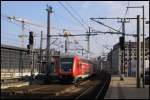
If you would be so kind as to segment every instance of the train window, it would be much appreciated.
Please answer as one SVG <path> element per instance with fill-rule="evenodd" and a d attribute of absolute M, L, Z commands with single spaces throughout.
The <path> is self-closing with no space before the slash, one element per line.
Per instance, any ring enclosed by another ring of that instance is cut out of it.
<path fill-rule="evenodd" d="M 61 62 L 67 62 L 65 61 L 69 62 L 73 62 L 73 58 L 61 58 Z"/>
<path fill-rule="evenodd" d="M 70 71 L 72 68 L 72 63 L 66 62 L 62 62 L 61 65 L 61 69 L 64 71 Z"/>
<path fill-rule="evenodd" d="M 73 58 L 61 58 L 61 69 L 64 71 L 71 71 L 73 63 Z"/>

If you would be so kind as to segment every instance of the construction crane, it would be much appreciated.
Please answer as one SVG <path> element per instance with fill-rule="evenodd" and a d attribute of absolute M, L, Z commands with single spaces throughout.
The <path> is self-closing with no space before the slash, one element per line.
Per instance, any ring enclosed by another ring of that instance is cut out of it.
<path fill-rule="evenodd" d="M 20 40 L 21 38 L 21 47 L 24 47 L 24 39 L 29 36 L 25 35 L 25 24 L 28 24 L 36 27 L 47 28 L 44 26 L 32 23 L 29 21 L 25 19 L 21 18 L 16 18 L 15 16 L 9 17 L 11 16 L 7 16 L 1 15 L 4 17 L 10 20 L 11 22 L 16 21 L 21 23 L 22 25 L 22 31 L 20 35 L 19 36 Z M 34 36 L 35 38 L 35 35 Z"/>
<path fill-rule="evenodd" d="M 16 21 L 21 23 L 22 27 L 22 31 L 20 35 L 19 36 L 20 40 L 21 38 L 21 47 L 24 47 L 24 40 L 27 36 L 28 37 L 25 33 L 25 24 L 33 25 L 34 26 L 39 27 L 43 27 L 44 29 L 44 26 L 39 25 L 32 23 L 31 22 L 27 20 L 22 18 L 18 18 L 18 20 L 14 15 L 13 17 L 7 16 L 5 17 L 7 18 L 11 21 Z"/>
<path fill-rule="evenodd" d="M 65 50 L 66 54 L 68 50 L 71 50 L 67 47 L 69 47 L 69 41 L 68 37 L 72 36 L 70 37 L 79 36 L 87 36 L 89 34 L 77 34 L 75 35 L 71 34 L 71 32 L 66 29 L 63 29 L 63 33 L 65 34 L 61 35 L 63 34 L 55 35 L 49 35 L 52 37 L 58 37 L 56 36 L 61 37 L 66 37 L 65 48 Z M 91 52 L 88 51 L 90 50 L 86 50 L 85 48 L 83 48 L 84 47 L 80 45 L 81 46 L 83 50 L 84 50 L 88 53 L 94 54 Z M 74 38 L 73 38 L 75 42 L 75 44 L 78 44 L 79 45 L 79 42 Z M 96 34 L 90 34 L 93 35 L 98 35 Z"/>
<path fill-rule="evenodd" d="M 25 34 L 25 23 L 27 25 L 31 25 L 37 27 L 39 27 L 46 30 L 48 28 L 45 26 L 33 23 L 31 21 L 21 18 L 17 18 L 14 16 L 11 17 L 6 15 L 2 15 L 2 17 L 4 17 L 8 19 L 12 22 L 14 21 L 18 22 L 22 24 L 22 31 L 20 35 L 19 36 L 20 40 L 21 38 L 21 47 L 24 47 L 24 39 L 28 37 L 29 36 Z M 65 36 L 67 32 L 65 31 L 67 30 L 60 28 L 62 29 L 59 29 L 55 27 L 50 27 L 53 29 L 62 30 L 64 30 L 62 31 L 66 33 L 64 34 Z M 38 37 L 38 36 L 34 34 L 34 37 Z M 71 30 L 74 31 L 80 31 L 78 30 Z"/>
<path fill-rule="evenodd" d="M 25 29 L 25 23 L 26 21 L 25 20 L 20 18 L 21 19 L 17 19 L 13 16 L 14 17 L 6 17 L 12 21 L 15 21 L 13 20 L 20 22 L 21 22 L 22 26 L 22 31 L 20 36 L 19 34 L 19 36 L 21 40 L 21 47 L 24 47 L 24 38 L 27 37 L 24 33 Z"/>

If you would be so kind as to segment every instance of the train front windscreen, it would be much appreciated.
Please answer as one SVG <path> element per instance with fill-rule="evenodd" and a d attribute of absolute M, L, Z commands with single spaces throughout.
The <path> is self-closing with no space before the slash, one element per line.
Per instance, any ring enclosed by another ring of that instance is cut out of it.
<path fill-rule="evenodd" d="M 73 64 L 73 58 L 61 58 L 61 71 L 64 72 L 71 72 Z"/>

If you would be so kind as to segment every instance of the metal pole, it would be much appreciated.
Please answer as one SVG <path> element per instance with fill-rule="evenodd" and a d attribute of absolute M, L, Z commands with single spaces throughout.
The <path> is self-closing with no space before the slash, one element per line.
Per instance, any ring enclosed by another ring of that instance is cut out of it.
<path fill-rule="evenodd" d="M 46 8 L 47 14 L 47 49 L 46 47 L 47 53 L 47 69 L 46 74 L 48 79 L 49 72 L 50 70 L 49 71 L 50 68 L 49 67 L 51 66 L 50 55 L 50 13 L 52 13 L 52 7 L 51 6 L 47 6 L 47 10 Z"/>
<path fill-rule="evenodd" d="M 33 66 L 32 69 L 32 73 L 33 75 L 35 66 L 34 59 L 34 49 L 32 52 L 33 56 L 33 60 L 32 63 L 33 61 L 32 66 Z"/>
<path fill-rule="evenodd" d="M 144 17 L 144 4 L 143 6 L 143 79 L 142 77 L 143 81 L 142 79 L 143 83 L 143 88 L 145 88 L 145 80 L 144 82 L 145 78 L 144 76 L 145 74 L 145 37 L 144 39 L 145 30 Z"/>
<path fill-rule="evenodd" d="M 22 22 L 22 29 L 21 42 L 21 46 L 23 49 L 24 45 L 24 32 L 25 28 L 24 25 L 25 27 L 25 22 L 24 21 L 20 21 Z"/>
<path fill-rule="evenodd" d="M 100 61 L 101 67 L 101 71 L 103 68 L 103 63 L 102 65 L 103 60 L 102 62 L 102 57 L 99 59 L 101 59 L 101 63 Z"/>
<path fill-rule="evenodd" d="M 45 74 L 48 74 L 49 61 L 49 57 L 50 51 L 49 52 L 50 48 L 50 36 L 49 38 L 50 32 L 50 28 L 49 30 L 50 26 L 50 23 L 49 25 L 50 21 L 50 14 L 48 10 L 48 12 L 47 15 L 48 13 L 47 18 L 47 73 Z"/>
<path fill-rule="evenodd" d="M 39 73 L 41 73 L 42 66 L 42 62 L 43 58 L 42 60 L 43 56 L 42 48 L 43 40 L 43 31 L 41 31 L 41 35 L 40 48 L 40 62 Z"/>
<path fill-rule="evenodd" d="M 31 49 L 31 61 L 32 59 L 31 64 L 31 76 L 33 76 L 33 49 Z"/>
<path fill-rule="evenodd" d="M 129 40 L 129 76 L 131 76 L 131 40 Z"/>
<path fill-rule="evenodd" d="M 69 41 L 68 36 L 66 36 L 65 43 L 65 53 L 67 53 L 69 48 L 68 49 L 69 45 Z"/>
<path fill-rule="evenodd" d="M 111 68 L 110 68 L 112 71 L 113 62 L 112 64 L 113 60 L 112 58 L 114 57 L 112 57 L 113 53 L 113 49 L 111 49 Z"/>
<path fill-rule="evenodd" d="M 67 44 L 66 48 L 67 46 L 66 50 L 67 48 L 67 53 L 69 53 L 69 37 L 67 36 L 66 38 Z"/>
<path fill-rule="evenodd" d="M 67 53 L 67 40 L 65 40 L 65 53 Z"/>
<path fill-rule="evenodd" d="M 90 26 L 89 29 L 89 34 L 87 34 L 87 47 L 88 53 L 88 57 L 89 59 L 90 49 Z"/>
<path fill-rule="evenodd" d="M 120 67 L 121 71 L 121 75 L 120 80 L 124 80 L 123 71 L 123 52 L 121 50 L 121 69 Z"/>
<path fill-rule="evenodd" d="M 121 75 L 120 80 L 124 80 L 124 54 L 125 50 L 121 51 L 122 54 L 121 55 Z M 122 26 L 122 36 L 124 37 L 124 41 L 125 41 L 125 18 L 124 20 L 122 19 L 121 18 Z M 125 43 L 126 42 L 124 42 L 124 43 Z"/>
<path fill-rule="evenodd" d="M 82 53 L 82 57 L 83 55 L 83 50 L 85 49 L 81 49 Z"/>
<path fill-rule="evenodd" d="M 140 37 L 140 15 L 137 15 L 137 88 L 140 88 L 141 87 L 140 78 L 141 72 L 140 74 L 141 69 L 140 71 L 141 63 L 141 50 Z"/>
<path fill-rule="evenodd" d="M 125 44 L 124 45 L 123 56 L 123 75 L 125 75 Z M 123 19 L 122 24 L 122 33 L 124 34 L 122 34 L 124 38 L 124 43 L 125 43 L 125 19 Z"/>
<path fill-rule="evenodd" d="M 144 81 L 146 79 L 144 78 L 145 72 L 145 67 L 144 69 L 145 63 L 145 40 L 144 36 L 145 30 L 145 26 L 144 21 L 145 23 L 144 18 L 145 20 L 144 15 L 144 4 L 143 6 L 139 6 L 129 7 L 127 8 L 142 8 L 143 10 L 143 62 L 142 60 L 143 65 L 142 68 L 143 66 L 142 70 L 143 68 L 142 72 L 143 70 L 142 75 L 143 73 L 142 77 L 143 75 L 142 79 L 143 83 L 143 89 L 145 86 L 144 87 L 145 83 Z"/>
<path fill-rule="evenodd" d="M 31 76 L 33 79 L 33 47 L 34 46 L 30 45 L 31 51 L 30 50 L 31 53 L 31 57 L 30 55 L 31 59 Z"/>

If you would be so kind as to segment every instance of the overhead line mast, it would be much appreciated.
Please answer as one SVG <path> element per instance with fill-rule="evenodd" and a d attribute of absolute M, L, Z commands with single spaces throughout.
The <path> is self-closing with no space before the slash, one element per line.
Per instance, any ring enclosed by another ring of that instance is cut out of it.
<path fill-rule="evenodd" d="M 49 38 L 50 32 L 50 15 L 52 12 L 52 7 L 47 5 L 47 10 L 46 8 L 47 14 L 47 44 L 46 49 L 47 61 L 46 72 L 47 78 L 47 82 L 49 80 L 48 76 L 49 76 L 51 64 L 51 60 L 50 56 L 51 58 L 50 53 L 50 36 Z"/>
<path fill-rule="evenodd" d="M 91 20 L 96 22 L 100 24 L 113 30 L 119 32 L 116 34 L 122 34 L 122 37 L 125 38 L 125 34 L 126 36 L 125 31 L 125 23 L 129 22 L 127 23 L 129 23 L 131 19 L 138 19 L 136 18 L 119 18 L 121 17 L 114 18 L 110 18 L 100 17 L 98 18 L 90 18 Z M 98 19 L 117 19 L 121 21 L 117 21 L 122 23 L 122 32 L 119 31 L 107 25 L 106 25 L 103 23 L 97 20 Z M 121 70 L 120 79 L 123 80 L 123 76 L 125 73 L 125 67 L 124 62 L 125 58 L 124 60 L 125 56 L 125 50 L 123 50 L 122 55 L 122 59 L 121 66 L 124 66 L 120 68 L 122 69 Z M 132 36 L 136 36 L 137 38 L 137 35 L 130 35 Z M 146 19 L 144 17 L 140 19 Z M 108 33 L 113 33 L 114 35 L 114 32 L 110 32 Z M 126 39 L 122 40 L 124 41 Z M 100 33 L 102 33 L 101 31 Z"/>

